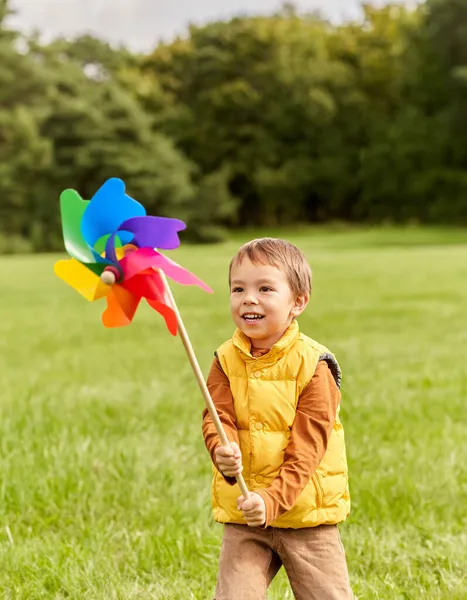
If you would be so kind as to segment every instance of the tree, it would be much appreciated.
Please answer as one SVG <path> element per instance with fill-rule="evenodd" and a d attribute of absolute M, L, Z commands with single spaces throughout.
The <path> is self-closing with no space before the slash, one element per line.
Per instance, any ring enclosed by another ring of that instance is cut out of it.
<path fill-rule="evenodd" d="M 50 145 L 47 139 L 42 138 L 39 127 L 42 100 L 47 86 L 47 78 L 44 69 L 33 61 L 29 55 L 20 53 L 16 49 L 17 34 L 6 28 L 4 21 L 9 12 L 6 1 L 0 4 L 0 199 L 0 230 L 8 237 L 2 241 L 1 247 L 9 252 L 18 237 L 29 238 L 31 231 L 31 218 L 27 210 L 29 199 L 34 195 L 38 176 L 42 168 L 46 166 L 50 158 Z"/>
<path fill-rule="evenodd" d="M 229 186 L 232 193 L 241 198 L 240 223 L 247 224 L 274 223 L 293 220 L 303 214 L 305 199 L 312 195 L 317 175 L 315 165 L 319 163 L 319 148 L 335 116 L 335 100 L 329 89 L 344 75 L 339 65 L 329 60 L 326 49 L 326 25 L 312 17 L 300 18 L 293 13 L 265 18 L 238 18 L 226 23 L 214 23 L 204 27 L 191 27 L 189 40 L 178 40 L 169 46 L 160 46 L 146 61 L 144 72 L 151 72 L 168 99 L 168 107 L 162 113 L 163 127 L 187 156 L 197 164 L 205 176 L 220 170 L 229 171 Z M 295 177 L 295 182 L 287 184 L 288 177 Z M 273 199 L 271 188 L 275 190 Z"/>

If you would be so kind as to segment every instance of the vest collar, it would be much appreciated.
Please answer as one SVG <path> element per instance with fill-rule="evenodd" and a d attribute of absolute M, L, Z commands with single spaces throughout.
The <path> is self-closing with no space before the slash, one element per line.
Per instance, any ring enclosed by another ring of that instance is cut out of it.
<path fill-rule="evenodd" d="M 269 351 L 268 353 L 260 357 L 256 358 L 251 355 L 251 340 L 237 328 L 232 339 L 233 344 L 239 352 L 241 357 L 247 362 L 257 361 L 255 362 L 264 366 L 273 364 L 279 360 L 291 347 L 296 341 L 300 333 L 298 323 L 294 320 L 283 335 Z"/>

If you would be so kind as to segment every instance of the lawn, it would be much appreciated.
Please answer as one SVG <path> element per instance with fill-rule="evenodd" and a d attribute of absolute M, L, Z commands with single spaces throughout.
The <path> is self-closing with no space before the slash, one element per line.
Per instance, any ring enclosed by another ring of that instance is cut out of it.
<path fill-rule="evenodd" d="M 104 301 L 90 305 L 53 275 L 54 255 L 0 257 L 0 446 L 0 598 L 17 600 L 54 599 L 130 600 L 134 599 L 209 600 L 213 594 L 222 527 L 212 522 L 210 507 L 210 462 L 199 431 L 203 402 L 180 341 L 165 331 L 161 317 L 143 306 L 130 328 L 108 331 L 99 323 Z M 355 593 L 359 599 L 467 599 L 467 272 L 467 231 L 415 230 L 298 230 L 286 234 L 306 252 L 314 270 L 314 291 L 310 306 L 300 321 L 303 330 L 336 352 L 344 373 L 342 415 L 346 431 L 351 478 L 352 514 L 341 530 Z M 208 282 L 216 293 L 212 296 L 193 288 L 172 287 L 203 370 L 207 374 L 215 348 L 233 332 L 228 309 L 227 266 L 232 254 L 247 234 L 237 234 L 233 241 L 214 247 L 186 246 L 170 255 Z M 286 578 L 282 572 L 271 587 L 268 600 L 292 599 Z"/>

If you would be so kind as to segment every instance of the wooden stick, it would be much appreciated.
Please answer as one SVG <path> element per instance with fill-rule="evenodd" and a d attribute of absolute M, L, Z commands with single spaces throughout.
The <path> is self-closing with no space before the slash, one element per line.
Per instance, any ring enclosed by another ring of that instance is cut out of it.
<path fill-rule="evenodd" d="M 204 378 L 182 319 L 173 295 L 164 272 L 161 269 L 159 272 L 166 289 L 177 319 L 180 336 L 206 404 L 207 408 L 212 419 L 223 446 L 230 446 L 230 443 L 225 432 Z M 242 474 L 235 477 L 245 500 L 249 497 L 249 492 Z"/>

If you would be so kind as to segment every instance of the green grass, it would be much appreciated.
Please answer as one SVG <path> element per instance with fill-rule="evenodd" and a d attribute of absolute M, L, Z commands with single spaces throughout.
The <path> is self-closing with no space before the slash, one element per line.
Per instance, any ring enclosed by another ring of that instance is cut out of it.
<path fill-rule="evenodd" d="M 210 600 L 214 588 L 222 527 L 212 522 L 210 511 L 210 463 L 199 431 L 203 401 L 180 342 L 165 332 L 161 318 L 144 307 L 130 328 L 108 332 L 99 324 L 104 302 L 89 304 L 52 275 L 54 256 L 0 258 L 0 591 L 3 599 L 130 599 Z M 301 319 L 302 330 L 329 346 L 337 354 L 344 372 L 342 415 L 346 430 L 351 477 L 352 515 L 341 528 L 354 590 L 359 599 L 467 599 L 467 471 L 466 467 L 467 331 L 467 231 L 416 230 L 417 242 L 400 231 L 312 231 L 303 229 L 287 233 L 306 253 L 315 271 L 312 304 Z M 218 247 L 185 247 L 171 255 L 205 279 L 216 290 L 214 295 L 174 286 L 174 290 L 203 371 L 207 372 L 216 346 L 232 334 L 226 283 L 228 261 L 246 234 Z M 282 600 L 293 598 L 282 572 L 271 588 L 268 599 Z"/>

